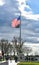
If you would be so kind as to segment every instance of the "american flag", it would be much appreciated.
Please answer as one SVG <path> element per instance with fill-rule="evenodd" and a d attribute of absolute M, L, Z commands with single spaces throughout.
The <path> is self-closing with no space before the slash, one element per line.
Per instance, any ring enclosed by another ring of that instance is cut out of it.
<path fill-rule="evenodd" d="M 14 18 L 12 21 L 11 26 L 14 28 L 19 28 L 20 26 L 20 15 L 18 18 Z"/>

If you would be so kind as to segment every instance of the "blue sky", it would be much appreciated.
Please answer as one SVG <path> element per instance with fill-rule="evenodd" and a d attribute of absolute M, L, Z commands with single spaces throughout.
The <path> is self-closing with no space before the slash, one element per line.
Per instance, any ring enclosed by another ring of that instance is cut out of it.
<path fill-rule="evenodd" d="M 31 0 L 28 0 L 27 5 L 29 5 L 31 8 L 34 14 L 39 14 L 39 0 L 33 0 L 35 1 Z"/>
<path fill-rule="evenodd" d="M 22 33 L 21 37 L 27 41 L 25 42 L 32 43 L 39 43 L 39 0 L 33 0 L 35 1 L 31 0 L 22 0 L 24 1 L 20 0 L 0 0 L 0 39 L 5 38 L 3 39 L 7 39 L 11 41 L 15 35 L 16 36 L 18 37 L 20 32 L 19 29 L 15 29 L 11 27 L 11 23 L 14 18 L 19 16 L 20 12 L 19 14 L 19 9 L 21 12 L 21 20 L 22 26 L 21 33 Z"/>

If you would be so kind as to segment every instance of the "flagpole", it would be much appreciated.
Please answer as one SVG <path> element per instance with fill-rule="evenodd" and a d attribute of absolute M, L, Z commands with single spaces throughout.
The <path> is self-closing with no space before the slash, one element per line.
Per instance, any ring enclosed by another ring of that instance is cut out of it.
<path fill-rule="evenodd" d="M 20 45 L 21 43 L 21 10 L 20 12 Z"/>

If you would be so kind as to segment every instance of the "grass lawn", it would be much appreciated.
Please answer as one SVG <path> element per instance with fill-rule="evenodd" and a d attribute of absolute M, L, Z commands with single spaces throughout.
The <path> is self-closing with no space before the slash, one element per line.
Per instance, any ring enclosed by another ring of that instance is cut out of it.
<path fill-rule="evenodd" d="M 39 62 L 21 62 L 16 65 L 39 65 Z"/>

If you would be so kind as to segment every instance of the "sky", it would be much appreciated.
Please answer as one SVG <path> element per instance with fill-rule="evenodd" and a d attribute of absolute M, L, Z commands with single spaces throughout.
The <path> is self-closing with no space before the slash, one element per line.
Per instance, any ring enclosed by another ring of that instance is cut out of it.
<path fill-rule="evenodd" d="M 14 36 L 18 37 L 20 34 L 20 29 L 18 28 L 19 29 L 15 28 L 12 28 L 11 23 L 14 18 L 18 18 L 20 14 L 21 11 L 21 37 L 25 40 L 26 40 L 27 43 L 31 43 L 34 44 L 32 43 L 38 44 L 39 42 L 39 0 L 33 0 L 35 1 L 31 0 L 0 0 L 0 39 L 4 39 L 2 38 L 7 39 L 10 41 L 12 40 Z"/>
<path fill-rule="evenodd" d="M 26 48 L 27 47 L 31 49 L 32 51 L 27 55 L 39 55 L 39 44 L 35 44 L 34 42 L 34 44 L 28 43 L 25 42 L 23 48 Z"/>

